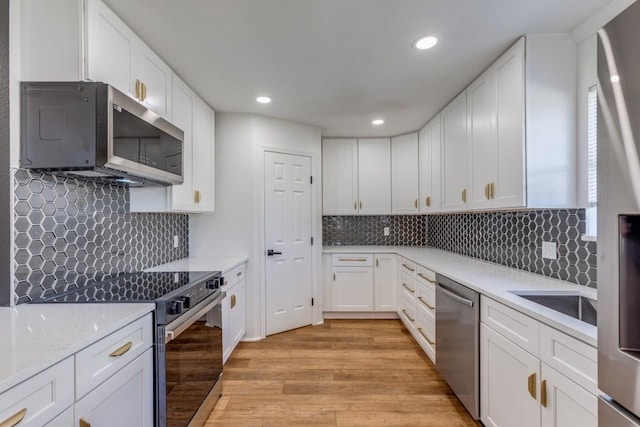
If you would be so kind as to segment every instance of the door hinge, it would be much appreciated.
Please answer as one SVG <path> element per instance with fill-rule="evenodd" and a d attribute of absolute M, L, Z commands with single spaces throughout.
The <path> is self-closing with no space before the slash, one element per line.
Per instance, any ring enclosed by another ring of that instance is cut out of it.
<path fill-rule="evenodd" d="M 314 298 L 312 298 L 311 302 L 311 306 L 314 306 Z"/>
<path fill-rule="evenodd" d="M 310 240 L 311 245 L 315 244 L 314 243 L 314 239 L 315 238 L 311 237 Z"/>
<path fill-rule="evenodd" d="M 313 184 L 313 176 L 310 176 L 310 184 Z"/>

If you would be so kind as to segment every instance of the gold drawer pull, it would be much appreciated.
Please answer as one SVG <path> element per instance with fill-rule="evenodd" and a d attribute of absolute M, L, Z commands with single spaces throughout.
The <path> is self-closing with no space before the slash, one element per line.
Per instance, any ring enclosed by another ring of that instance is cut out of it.
<path fill-rule="evenodd" d="M 194 202 L 197 204 L 201 202 L 201 194 L 199 190 L 195 190 L 194 193 Z"/>
<path fill-rule="evenodd" d="M 543 380 L 541 383 L 541 405 L 546 408 L 547 406 L 547 395 L 546 384 L 546 380 Z"/>
<path fill-rule="evenodd" d="M 417 328 L 419 332 L 427 341 L 430 345 L 435 346 L 435 342 L 431 341 L 423 331 L 421 327 L 420 329 L 419 327 Z"/>
<path fill-rule="evenodd" d="M 415 199 L 414 204 L 414 206 L 417 210 L 418 206 L 418 199 Z"/>
<path fill-rule="evenodd" d="M 367 258 L 339 258 L 339 261 L 342 262 L 366 262 L 367 260 Z"/>
<path fill-rule="evenodd" d="M 536 391 L 536 378 L 537 374 L 533 372 L 528 378 L 528 390 L 531 396 L 534 400 L 537 398 Z"/>
<path fill-rule="evenodd" d="M 403 312 L 408 319 L 412 322 L 416 321 L 414 320 L 416 319 L 411 318 L 408 314 L 406 309 L 402 309 Z"/>
<path fill-rule="evenodd" d="M 491 199 L 494 199 L 495 197 L 495 185 L 494 183 L 490 183 L 490 195 Z"/>
<path fill-rule="evenodd" d="M 145 84 L 143 83 L 141 83 L 141 101 L 145 101 L 147 97 L 147 88 Z"/>
<path fill-rule="evenodd" d="M 23 408 L 5 420 L 1 422 L 0 423 L 0 427 L 13 427 L 17 425 L 23 420 L 26 415 L 27 411 L 27 408 Z"/>
<path fill-rule="evenodd" d="M 431 198 L 430 196 L 426 198 L 425 203 L 427 207 L 430 207 L 431 205 Z"/>
<path fill-rule="evenodd" d="M 436 308 L 430 305 L 424 300 L 423 301 L 422 297 L 418 297 L 418 300 L 430 309 L 432 310 L 436 310 L 434 309 Z"/>
<path fill-rule="evenodd" d="M 362 211 L 363 206 L 362 201 L 360 201 L 359 203 L 359 207 Z"/>
<path fill-rule="evenodd" d="M 140 88 L 141 84 L 140 80 L 136 79 L 135 86 L 135 95 L 137 99 L 140 99 Z"/>
<path fill-rule="evenodd" d="M 486 199 L 490 199 L 490 189 L 489 191 L 490 184 L 486 184 L 484 189 L 485 197 Z"/>
<path fill-rule="evenodd" d="M 403 265 L 402 263 L 403 267 L 412 272 L 413 272 L 416 270 L 412 268 L 408 265 L 403 263 Z"/>
<path fill-rule="evenodd" d="M 79 423 L 79 427 L 91 427 L 91 424 L 82 418 L 80 418 Z"/>
<path fill-rule="evenodd" d="M 467 192 L 465 188 L 462 192 L 461 196 L 463 203 L 466 203 L 467 199 L 467 194 L 466 194 Z"/>
<path fill-rule="evenodd" d="M 129 351 L 132 347 L 132 343 L 133 342 L 129 341 L 121 347 L 109 354 L 109 357 L 119 357 L 123 355 Z"/>
<path fill-rule="evenodd" d="M 409 287 L 404 283 L 403 284 L 402 283 L 403 287 L 410 291 L 412 293 L 413 293 L 416 291 L 414 290 Z"/>
<path fill-rule="evenodd" d="M 232 310 L 236 305 L 236 296 L 235 294 L 231 296 L 230 307 Z"/>
<path fill-rule="evenodd" d="M 436 283 L 434 282 L 436 281 L 432 280 L 421 273 L 418 273 L 417 275 L 427 281 L 431 283 Z"/>

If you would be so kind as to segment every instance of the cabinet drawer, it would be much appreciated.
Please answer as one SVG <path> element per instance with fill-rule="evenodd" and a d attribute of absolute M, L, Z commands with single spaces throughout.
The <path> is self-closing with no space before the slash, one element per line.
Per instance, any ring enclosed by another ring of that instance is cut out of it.
<path fill-rule="evenodd" d="M 415 298 L 416 288 L 416 282 L 414 278 L 407 274 L 404 271 L 401 275 L 401 281 L 400 286 L 402 295 L 407 294 L 412 300 Z"/>
<path fill-rule="evenodd" d="M 153 345 L 153 328 L 152 313 L 149 314 L 86 348 L 76 354 L 76 401 L 81 398 L 98 385 L 110 377 L 124 366 L 141 354 Z"/>
<path fill-rule="evenodd" d="M 409 325 L 413 326 L 415 321 L 415 307 L 412 299 L 406 293 L 402 293 L 400 308 L 399 312 L 404 321 Z"/>
<path fill-rule="evenodd" d="M 228 271 L 223 274 L 224 281 L 223 285 L 231 287 L 237 283 L 244 278 L 245 272 L 245 265 L 243 264 L 233 269 Z"/>
<path fill-rule="evenodd" d="M 538 358 L 539 353 L 539 322 L 521 313 L 491 299 L 481 296 L 481 322 L 485 324 Z"/>
<path fill-rule="evenodd" d="M 24 412 L 23 420 L 19 423 L 19 427 L 28 426 L 36 427 L 44 425 L 52 420 L 59 414 L 74 404 L 74 388 L 73 377 L 74 373 L 73 358 L 70 357 L 0 394 L 0 424 L 15 416 L 19 418 Z"/>
<path fill-rule="evenodd" d="M 333 254 L 332 259 L 332 266 L 373 266 L 373 254 Z"/>
<path fill-rule="evenodd" d="M 418 279 L 419 280 L 430 285 L 435 286 L 436 276 L 435 272 L 424 267 L 420 265 L 416 265 L 416 275 Z"/>
<path fill-rule="evenodd" d="M 416 270 L 416 264 L 413 262 L 406 259 L 402 259 L 401 265 L 402 267 L 402 271 L 410 274 L 414 276 L 415 276 Z"/>
<path fill-rule="evenodd" d="M 545 325 L 540 324 L 540 359 L 576 383 L 595 395 L 599 394 L 597 383 L 597 349 L 583 342 Z"/>
<path fill-rule="evenodd" d="M 416 282 L 416 306 L 418 311 L 429 317 L 433 319 L 435 318 L 435 286 L 430 284 L 426 284 L 418 279 Z"/>
<path fill-rule="evenodd" d="M 435 323 L 431 320 L 417 311 L 415 324 L 417 333 L 416 335 L 416 339 L 419 344 L 432 361 L 436 364 Z"/>

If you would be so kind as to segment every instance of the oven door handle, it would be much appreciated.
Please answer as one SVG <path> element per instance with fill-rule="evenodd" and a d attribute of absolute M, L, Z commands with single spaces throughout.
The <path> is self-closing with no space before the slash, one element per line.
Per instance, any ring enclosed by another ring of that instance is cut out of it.
<path fill-rule="evenodd" d="M 221 303 L 227 293 L 221 292 L 223 293 L 210 302 L 204 301 L 198 305 L 204 305 L 198 309 L 198 306 L 194 307 L 195 313 L 187 318 L 186 320 L 178 319 L 168 324 L 165 330 L 165 345 L 176 338 L 204 315 L 209 312 L 212 308 Z"/>

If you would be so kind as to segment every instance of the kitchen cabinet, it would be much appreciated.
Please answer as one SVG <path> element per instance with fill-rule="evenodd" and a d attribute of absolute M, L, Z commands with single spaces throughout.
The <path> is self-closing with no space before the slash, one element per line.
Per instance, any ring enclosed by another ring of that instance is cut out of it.
<path fill-rule="evenodd" d="M 223 363 L 226 363 L 233 351 L 244 336 L 246 331 L 246 309 L 245 286 L 245 263 L 231 270 L 223 272 L 223 276 L 225 281 L 224 286 L 226 295 L 222 302 L 222 319 L 223 341 Z"/>
<path fill-rule="evenodd" d="M 419 212 L 419 178 L 418 133 L 413 133 L 392 138 L 391 145 L 392 197 L 392 214 L 414 214 Z"/>
<path fill-rule="evenodd" d="M 173 75 L 173 123 L 184 131 L 183 158 L 183 176 L 184 180 L 182 184 L 165 187 L 152 187 L 130 188 L 130 208 L 132 212 L 169 212 L 210 213 L 215 211 L 215 113 L 201 98 L 199 98 L 177 75 Z"/>
<path fill-rule="evenodd" d="M 323 215 L 353 215 L 358 213 L 358 146 L 357 139 L 325 139 L 322 143 L 323 192 Z"/>
<path fill-rule="evenodd" d="M 143 354 L 120 370 L 75 404 L 75 425 L 89 425 L 93 427 L 108 427 L 112 426 L 135 427 L 153 426 L 154 420 L 154 394 L 153 349 L 149 348 Z"/>
<path fill-rule="evenodd" d="M 442 163 L 443 167 L 442 178 L 442 210 L 447 211 L 454 211 L 467 209 L 468 177 L 468 167 L 467 163 L 468 157 L 467 120 L 467 91 L 465 90 L 446 106 L 441 112 L 442 128 Z"/>
<path fill-rule="evenodd" d="M 397 307 L 397 279 L 398 275 L 397 264 L 397 256 L 393 254 L 375 254 L 374 285 L 374 311 L 395 311 Z"/>
<path fill-rule="evenodd" d="M 373 311 L 373 270 L 370 265 L 361 267 L 333 267 L 333 276 L 332 311 Z"/>
<path fill-rule="evenodd" d="M 391 150 L 389 138 L 358 139 L 358 212 L 362 215 L 385 215 L 391 213 Z"/>
<path fill-rule="evenodd" d="M 576 339 L 536 321 L 521 313 L 488 298 L 481 297 L 480 359 L 481 377 L 481 419 L 486 426 L 511 426 L 516 419 L 522 426 L 544 426 L 569 427 L 577 425 L 597 427 L 597 350 Z"/>
<path fill-rule="evenodd" d="M 63 0 L 52 2 L 45 0 L 33 0 L 21 3 L 21 80 L 32 81 L 77 81 L 84 80 L 101 81 L 112 85 L 171 122 L 171 69 L 118 17 L 100 0 Z"/>
<path fill-rule="evenodd" d="M 440 114 L 437 114 L 419 133 L 419 178 L 420 182 L 419 189 L 420 193 L 419 200 L 419 213 L 439 212 L 442 208 L 441 193 L 441 150 L 442 146 L 441 135 L 441 123 Z"/>

